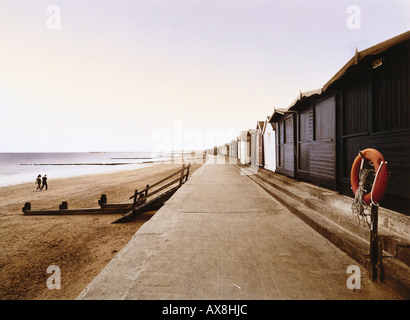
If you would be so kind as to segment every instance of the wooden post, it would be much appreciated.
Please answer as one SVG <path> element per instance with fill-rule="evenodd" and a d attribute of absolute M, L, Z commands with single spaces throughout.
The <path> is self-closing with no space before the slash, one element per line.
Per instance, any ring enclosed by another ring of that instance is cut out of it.
<path fill-rule="evenodd" d="M 67 201 L 63 201 L 59 207 L 60 210 L 63 210 L 68 209 L 68 205 Z"/>
<path fill-rule="evenodd" d="M 138 190 L 135 190 L 134 196 L 133 199 L 133 207 L 132 205 L 133 210 L 133 212 L 137 204 L 137 200 Z"/>
<path fill-rule="evenodd" d="M 138 206 L 146 202 L 146 198 L 145 195 L 141 194 L 140 195 L 139 199 L 138 197 L 137 206 Z"/>
<path fill-rule="evenodd" d="M 98 203 L 101 207 L 103 204 L 107 204 L 107 196 L 104 194 L 102 194 L 100 200 L 99 199 Z"/>
<path fill-rule="evenodd" d="M 370 273 L 371 281 L 375 282 L 377 279 L 380 283 L 382 280 L 382 244 L 378 236 L 378 206 L 371 204 L 371 219 L 370 242 Z"/>
<path fill-rule="evenodd" d="M 31 204 L 30 202 L 26 202 L 24 205 L 24 207 L 22 209 L 23 212 L 30 211 L 31 209 Z"/>
<path fill-rule="evenodd" d="M 145 197 L 147 197 L 149 188 L 149 187 L 148 183 L 146 186 Z"/>
<path fill-rule="evenodd" d="M 189 173 L 191 164 L 189 162 L 186 175 L 185 179 L 185 183 L 188 179 Z"/>
<path fill-rule="evenodd" d="M 379 283 L 383 282 L 383 276 L 382 255 L 383 254 L 382 249 L 382 242 L 379 236 L 378 238 L 378 247 L 377 245 L 378 257 L 376 266 L 377 272 L 377 280 Z"/>
<path fill-rule="evenodd" d="M 183 179 L 185 170 L 185 164 L 183 164 L 181 172 L 180 180 L 180 184 L 179 184 L 181 187 Z"/>

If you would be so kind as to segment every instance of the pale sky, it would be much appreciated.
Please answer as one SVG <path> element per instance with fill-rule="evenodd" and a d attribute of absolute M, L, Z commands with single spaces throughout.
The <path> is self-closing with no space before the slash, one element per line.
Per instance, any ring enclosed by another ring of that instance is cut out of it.
<path fill-rule="evenodd" d="M 274 107 L 286 107 L 299 95 L 299 90 L 308 91 L 322 87 L 353 55 L 356 47 L 359 51 L 410 30 L 410 0 L 311 0 L 128 0 L 0 0 L 0 152 L 105 151 L 155 151 L 171 149 L 202 149 L 226 142 L 238 135 L 240 130 L 256 128 L 256 122 L 272 114 Z M 357 11 L 347 10 L 352 4 Z"/>

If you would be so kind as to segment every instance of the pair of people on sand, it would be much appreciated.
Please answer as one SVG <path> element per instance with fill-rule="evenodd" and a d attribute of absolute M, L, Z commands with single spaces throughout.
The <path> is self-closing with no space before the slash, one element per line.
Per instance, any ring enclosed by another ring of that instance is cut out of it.
<path fill-rule="evenodd" d="M 48 191 L 47 176 L 48 175 L 44 175 L 42 178 L 41 175 L 40 173 L 37 177 L 36 181 L 37 185 L 37 189 L 35 190 L 43 190 L 44 186 Z"/>

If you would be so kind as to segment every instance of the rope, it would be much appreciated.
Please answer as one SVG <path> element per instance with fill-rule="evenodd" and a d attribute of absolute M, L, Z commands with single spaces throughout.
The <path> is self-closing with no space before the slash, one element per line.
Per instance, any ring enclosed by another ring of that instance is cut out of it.
<path fill-rule="evenodd" d="M 351 207 L 353 215 L 355 215 L 358 220 L 360 226 L 361 220 L 365 221 L 367 225 L 371 225 L 370 224 L 367 220 L 365 212 L 365 208 L 367 207 L 366 203 L 362 200 L 363 198 L 364 185 L 368 175 L 371 170 L 363 169 L 362 168 L 359 172 L 359 186 L 355 194 L 355 198 L 353 202 Z M 363 161 L 362 164 L 363 166 Z"/>
<path fill-rule="evenodd" d="M 375 186 L 379 172 L 384 163 L 382 160 L 381 163 L 376 173 L 375 178 L 373 183 L 373 187 L 374 186 Z M 379 204 L 378 203 L 374 203 L 373 198 L 373 191 L 374 187 L 372 188 L 371 193 L 371 203 L 372 205 L 379 206 Z"/>

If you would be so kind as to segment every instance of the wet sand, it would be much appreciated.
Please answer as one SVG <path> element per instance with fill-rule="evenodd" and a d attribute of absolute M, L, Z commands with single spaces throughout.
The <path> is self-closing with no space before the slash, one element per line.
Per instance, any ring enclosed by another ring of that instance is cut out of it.
<path fill-rule="evenodd" d="M 108 203 L 130 202 L 129 198 L 136 189 L 142 190 L 146 184 L 153 183 L 181 168 L 181 164 L 156 164 L 149 167 L 128 171 L 54 180 L 49 176 L 48 191 L 36 191 L 36 184 L 31 183 L 0 188 L 0 300 L 34 300 L 38 299 L 47 300 L 75 299 L 85 287 L 129 241 L 135 233 L 155 212 L 147 212 L 131 222 L 122 224 L 111 224 L 122 214 L 51 216 L 31 216 L 23 215 L 22 208 L 25 202 L 31 202 L 32 210 L 41 209 L 57 209 L 62 201 L 68 201 L 68 209 L 81 208 L 97 208 L 101 194 L 107 194 Z M 57 265 L 61 272 L 61 289 L 48 289 L 46 280 L 53 275 L 46 272 L 50 265 Z M 191 172 L 195 171 L 202 164 L 192 163 Z"/>

